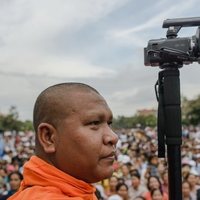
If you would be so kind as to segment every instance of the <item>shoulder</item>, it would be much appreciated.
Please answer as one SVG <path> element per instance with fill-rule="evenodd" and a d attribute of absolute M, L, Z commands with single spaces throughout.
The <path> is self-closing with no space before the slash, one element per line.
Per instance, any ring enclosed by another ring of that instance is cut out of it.
<path fill-rule="evenodd" d="M 149 192 L 148 191 L 147 187 L 146 187 L 142 185 L 140 185 L 139 188 L 139 190 L 145 193 L 145 192 Z"/>
<path fill-rule="evenodd" d="M 31 187 L 19 192 L 15 193 L 15 195 L 14 195 L 7 200 L 45 200 L 49 199 L 54 200 L 83 200 L 82 198 L 78 197 L 70 197 L 65 195 L 67 194 L 64 194 L 58 189 L 54 187 L 44 187 L 46 188 L 39 186 L 33 186 L 35 187 Z"/>
<path fill-rule="evenodd" d="M 151 194 L 148 190 L 147 192 L 144 192 L 143 196 L 145 199 L 146 200 L 151 200 Z"/>
<path fill-rule="evenodd" d="M 148 191 L 147 190 L 144 194 L 144 195 L 146 198 L 151 196 L 151 193 Z"/>

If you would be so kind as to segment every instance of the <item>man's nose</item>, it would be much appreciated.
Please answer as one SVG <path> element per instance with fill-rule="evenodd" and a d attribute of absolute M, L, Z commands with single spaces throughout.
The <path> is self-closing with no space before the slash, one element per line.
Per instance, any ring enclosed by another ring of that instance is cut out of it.
<path fill-rule="evenodd" d="M 118 140 L 118 135 L 109 127 L 107 127 L 105 131 L 104 139 L 104 143 L 107 144 L 116 145 Z"/>

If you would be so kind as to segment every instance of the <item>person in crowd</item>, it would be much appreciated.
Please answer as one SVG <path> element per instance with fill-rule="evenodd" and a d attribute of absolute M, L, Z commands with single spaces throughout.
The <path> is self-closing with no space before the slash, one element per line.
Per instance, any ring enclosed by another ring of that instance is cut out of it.
<path fill-rule="evenodd" d="M 147 193 L 147 188 L 142 185 L 141 182 L 141 177 L 138 171 L 134 171 L 136 172 L 132 172 L 131 177 L 132 175 L 132 184 L 130 188 L 129 186 L 129 196 L 131 200 L 133 200 L 138 196 L 142 196 L 146 191 Z"/>
<path fill-rule="evenodd" d="M 128 200 L 129 199 L 128 192 L 128 187 L 126 183 L 119 183 L 116 187 L 117 194 L 119 194 L 121 196 L 122 200 Z"/>
<path fill-rule="evenodd" d="M 127 164 L 122 164 L 121 168 L 122 176 L 125 181 L 125 182 L 128 186 L 128 188 L 131 184 L 131 180 L 130 171 L 129 167 L 130 169 L 131 165 L 130 163 L 125 163 Z"/>
<path fill-rule="evenodd" d="M 181 172 L 182 170 L 182 175 L 183 179 L 186 179 L 186 176 L 187 178 L 190 172 L 192 167 L 190 162 L 187 160 L 186 161 L 183 157 L 182 161 L 182 165 L 181 170 L 182 168 Z"/>
<path fill-rule="evenodd" d="M 168 193 L 168 186 L 169 188 L 168 181 L 168 171 L 166 170 L 162 173 L 161 177 L 162 181 L 162 185 L 163 193 L 164 191 L 167 195 Z"/>
<path fill-rule="evenodd" d="M 185 178 L 186 182 L 187 180 L 190 185 L 191 189 L 191 190 L 190 194 L 192 198 L 192 199 L 196 199 L 197 197 L 197 190 L 199 190 L 200 188 L 199 184 L 198 186 L 197 183 L 197 174 L 196 174 L 191 171 L 190 172 Z"/>
<path fill-rule="evenodd" d="M 0 178 L 0 198 L 3 196 L 7 195 L 8 193 L 7 185 L 6 185 L 1 177 Z"/>
<path fill-rule="evenodd" d="M 147 178 L 151 176 L 159 176 L 158 167 L 158 163 L 159 165 L 158 161 L 158 157 L 154 154 L 153 154 L 149 156 L 149 163 L 147 169 L 145 173 L 145 177 Z"/>
<path fill-rule="evenodd" d="M 7 194 L 1 197 L 0 200 L 6 200 L 15 193 L 17 192 L 20 187 L 21 182 L 23 179 L 23 177 L 21 173 L 17 171 L 13 172 L 11 172 L 8 177 L 9 181 L 9 187 L 10 189 Z"/>
<path fill-rule="evenodd" d="M 54 200 L 84 199 L 82 200 L 97 199 L 95 195 L 95 187 L 91 184 L 102 180 L 111 176 L 113 172 L 113 163 L 115 159 L 116 149 L 116 144 L 118 140 L 118 136 L 111 129 L 112 118 L 112 113 L 104 98 L 94 88 L 82 83 L 62 83 L 50 87 L 44 90 L 38 97 L 34 106 L 33 119 L 34 128 L 36 133 L 35 140 L 35 153 L 25 165 L 23 171 L 24 178 L 21 184 L 20 190 L 8 199 L 11 200 L 34 200 L 36 199 L 45 200 L 49 199 Z"/>
<path fill-rule="evenodd" d="M 0 176 L 3 180 L 4 183 L 7 183 L 8 181 L 8 174 L 6 168 L 8 167 L 2 167 L 0 170 Z M 7 165 L 6 163 L 5 165 Z"/>
<path fill-rule="evenodd" d="M 162 185 L 160 179 L 156 176 L 150 176 L 147 181 L 147 186 L 148 190 L 144 195 L 144 196 L 146 199 L 147 200 L 152 200 L 151 191 L 154 189 L 158 189 L 162 191 L 163 191 L 162 189 Z M 163 192 L 163 200 L 168 200 L 168 196 L 167 194 Z"/>
<path fill-rule="evenodd" d="M 116 186 L 118 183 L 118 177 L 116 175 L 112 175 L 108 180 L 108 186 L 106 190 L 105 191 L 106 196 L 108 197 L 114 194 L 116 194 Z"/>
<path fill-rule="evenodd" d="M 187 181 L 183 181 L 182 184 L 182 200 L 193 200 L 191 194 L 191 186 L 189 182 Z"/>
<path fill-rule="evenodd" d="M 129 200 L 128 191 L 128 187 L 126 183 L 118 183 L 116 186 L 116 194 L 111 195 L 108 199 L 109 200 Z"/>
<path fill-rule="evenodd" d="M 163 194 L 163 190 L 162 192 L 161 188 L 156 188 L 158 189 L 152 189 L 151 192 L 151 199 L 154 200 L 163 200 L 164 199 Z"/>

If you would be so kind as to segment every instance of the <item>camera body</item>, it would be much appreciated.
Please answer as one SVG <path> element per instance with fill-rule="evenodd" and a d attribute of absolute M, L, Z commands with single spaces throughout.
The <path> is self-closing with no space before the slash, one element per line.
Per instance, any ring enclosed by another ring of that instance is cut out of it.
<path fill-rule="evenodd" d="M 189 64 L 193 62 L 199 62 L 200 58 L 200 27 L 197 28 L 197 30 L 196 35 L 189 37 L 184 37 L 180 38 L 176 36 L 179 30 L 183 27 L 198 26 L 200 25 L 200 18 L 181 18 L 179 19 L 171 19 L 165 20 L 163 24 L 163 28 L 168 28 L 167 34 L 166 37 L 168 38 L 154 39 L 150 40 L 146 48 L 144 48 L 144 64 L 147 66 L 158 66 L 162 67 L 170 64 L 172 66 L 174 65 L 181 66 L 184 64 Z"/>

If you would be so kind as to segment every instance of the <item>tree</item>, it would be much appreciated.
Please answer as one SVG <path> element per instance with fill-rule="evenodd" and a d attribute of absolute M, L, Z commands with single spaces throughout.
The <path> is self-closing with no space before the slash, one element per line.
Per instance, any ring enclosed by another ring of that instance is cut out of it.
<path fill-rule="evenodd" d="M 24 121 L 21 127 L 21 130 L 24 131 L 33 130 L 34 128 L 33 129 L 33 125 L 32 121 L 28 120 L 27 120 L 25 121 Z"/>
<path fill-rule="evenodd" d="M 112 127 L 113 126 L 115 128 L 132 128 L 133 126 L 133 117 L 117 116 L 119 117 L 115 118 L 114 118 Z"/>
<path fill-rule="evenodd" d="M 17 110 L 15 106 L 11 106 L 9 110 L 9 113 L 6 115 L 2 115 L 1 118 L 1 124 L 4 131 L 9 130 L 14 130 L 18 131 L 21 123 L 19 122 L 18 118 L 18 114 Z"/>
<path fill-rule="evenodd" d="M 15 106 L 11 106 L 7 115 L 5 114 L 0 114 L 0 131 L 20 131 L 33 130 L 33 126 L 31 121 L 27 120 L 24 122 L 20 120 L 19 119 L 19 114 L 16 107 Z"/>
<path fill-rule="evenodd" d="M 200 123 L 200 95 L 198 95 L 197 98 L 196 98 L 192 100 L 187 100 L 186 103 L 186 117 L 189 123 L 193 125 L 199 125 Z"/>
<path fill-rule="evenodd" d="M 123 116 L 119 116 L 113 120 L 113 127 L 116 128 L 132 128 L 138 126 L 136 125 L 140 125 L 142 127 L 150 126 L 151 127 L 155 127 L 156 125 L 157 120 L 155 115 L 152 114 L 148 115 L 141 115 L 135 114 L 134 116 L 128 117 Z"/>

